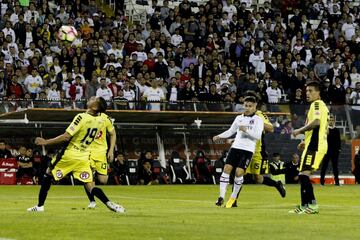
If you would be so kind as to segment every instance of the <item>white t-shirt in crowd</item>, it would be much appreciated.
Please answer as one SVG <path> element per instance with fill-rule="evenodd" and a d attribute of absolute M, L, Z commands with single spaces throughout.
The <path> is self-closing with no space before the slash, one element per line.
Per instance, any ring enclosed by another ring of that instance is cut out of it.
<path fill-rule="evenodd" d="M 100 87 L 96 92 L 96 96 L 98 97 L 102 97 L 106 100 L 108 101 L 112 99 L 111 98 L 113 97 L 113 94 L 109 87 L 104 88 L 104 89 Z"/>
<path fill-rule="evenodd" d="M 268 102 L 271 103 L 279 103 L 281 98 L 281 90 L 278 88 L 274 89 L 270 87 L 269 86 L 266 90 L 266 91 L 268 98 Z"/>

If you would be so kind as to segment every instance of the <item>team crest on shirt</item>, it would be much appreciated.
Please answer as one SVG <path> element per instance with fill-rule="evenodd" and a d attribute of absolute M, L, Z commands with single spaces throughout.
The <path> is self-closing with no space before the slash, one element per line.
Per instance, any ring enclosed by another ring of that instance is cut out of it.
<path fill-rule="evenodd" d="M 61 178 L 63 177 L 63 174 L 61 170 L 57 170 L 56 173 L 56 177 L 60 179 Z"/>
<path fill-rule="evenodd" d="M 95 138 L 98 139 L 102 137 L 103 133 L 102 131 L 99 131 Z"/>
<path fill-rule="evenodd" d="M 254 124 L 254 120 L 250 120 L 249 124 Z"/>
<path fill-rule="evenodd" d="M 90 176 L 91 175 L 87 172 L 83 172 L 81 173 L 80 174 L 80 178 L 83 180 L 85 180 L 89 178 Z"/>

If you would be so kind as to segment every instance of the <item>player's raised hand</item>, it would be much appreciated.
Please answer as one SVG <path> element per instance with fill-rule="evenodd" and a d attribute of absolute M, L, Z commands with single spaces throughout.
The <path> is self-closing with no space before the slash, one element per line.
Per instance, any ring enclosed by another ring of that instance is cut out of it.
<path fill-rule="evenodd" d="M 239 126 L 239 130 L 245 132 L 247 131 L 247 127 L 242 125 L 243 126 Z"/>
<path fill-rule="evenodd" d="M 38 137 L 35 139 L 35 144 L 38 145 L 46 145 L 46 140 L 44 138 Z"/>
<path fill-rule="evenodd" d="M 214 136 L 213 139 L 214 143 L 215 142 L 221 138 L 218 136 Z"/>
<path fill-rule="evenodd" d="M 305 149 L 305 143 L 306 142 L 302 141 L 298 144 L 297 149 L 302 151 L 303 150 Z"/>

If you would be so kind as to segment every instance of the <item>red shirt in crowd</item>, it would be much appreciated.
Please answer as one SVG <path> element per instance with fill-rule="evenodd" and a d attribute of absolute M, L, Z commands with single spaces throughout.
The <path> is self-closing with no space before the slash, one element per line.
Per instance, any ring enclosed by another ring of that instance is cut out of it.
<path fill-rule="evenodd" d="M 117 97 L 118 95 L 118 91 L 122 88 L 117 85 L 112 83 L 111 82 L 108 86 L 112 92 L 113 96 L 113 98 Z"/>
<path fill-rule="evenodd" d="M 23 90 L 22 86 L 18 83 L 12 82 L 8 87 L 7 92 L 7 96 L 9 96 L 14 95 L 16 99 L 19 99 L 23 97 Z"/>
<path fill-rule="evenodd" d="M 148 67 L 148 72 L 150 72 L 154 71 L 155 65 L 155 60 L 151 59 L 148 59 L 144 61 L 144 65 L 147 65 Z"/>

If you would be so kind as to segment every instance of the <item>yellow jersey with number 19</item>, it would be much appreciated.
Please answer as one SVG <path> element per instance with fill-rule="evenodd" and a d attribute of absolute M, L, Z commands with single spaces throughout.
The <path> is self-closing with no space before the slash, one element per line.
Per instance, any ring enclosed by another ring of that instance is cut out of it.
<path fill-rule="evenodd" d="M 306 124 L 307 124 L 317 119 L 320 121 L 320 125 L 313 129 L 305 132 L 305 148 L 309 151 L 319 152 L 326 153 L 328 147 L 327 143 L 328 125 L 329 111 L 325 103 L 321 100 L 317 100 L 311 103 L 310 108 L 307 115 Z"/>
<path fill-rule="evenodd" d="M 95 139 L 99 132 L 103 128 L 105 121 L 103 117 L 97 116 L 93 116 L 87 113 L 80 113 L 75 116 L 72 122 L 66 130 L 72 137 L 67 147 L 67 150 L 72 150 L 84 152 L 90 153 L 90 146 Z"/>

